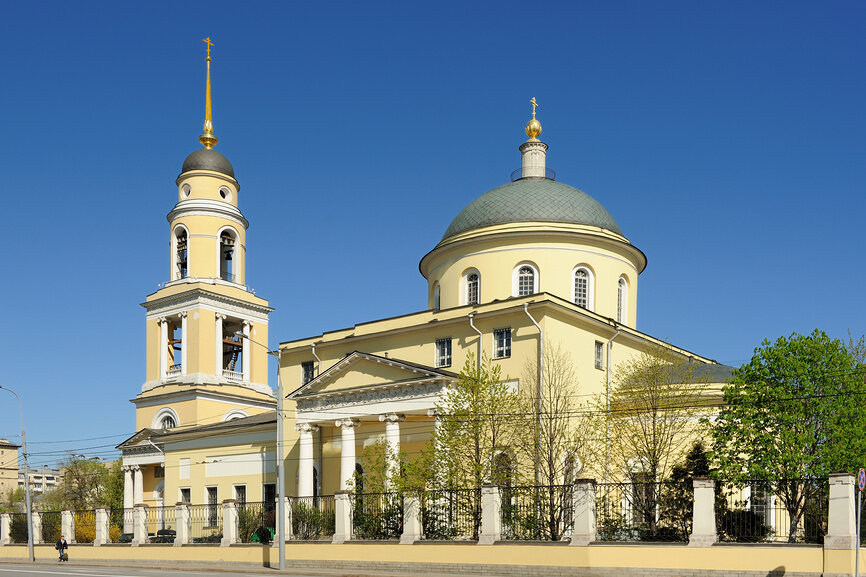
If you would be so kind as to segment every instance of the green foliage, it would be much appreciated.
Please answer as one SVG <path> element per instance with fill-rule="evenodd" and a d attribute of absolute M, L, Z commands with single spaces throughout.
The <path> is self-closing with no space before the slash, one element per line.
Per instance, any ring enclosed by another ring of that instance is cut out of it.
<path fill-rule="evenodd" d="M 721 477 L 742 485 L 751 480 L 774 481 L 774 492 L 787 509 L 790 519 L 790 540 L 794 541 L 807 502 L 815 498 L 813 493 L 823 485 L 812 481 L 836 472 L 856 470 L 866 459 L 866 412 L 862 409 L 866 396 L 866 371 L 855 355 L 856 343 L 845 344 L 816 330 L 808 336 L 793 334 L 790 338 L 781 337 L 771 344 L 767 339 L 756 349 L 752 359 L 737 370 L 724 392 L 724 405 L 712 427 L 713 457 Z"/>
<path fill-rule="evenodd" d="M 259 505 L 238 505 L 238 529 L 241 542 L 251 542 L 268 543 L 271 539 L 271 533 L 268 527 L 275 527 L 273 523 L 275 519 L 273 511 L 266 511 Z"/>
<path fill-rule="evenodd" d="M 53 543 L 60 539 L 61 531 L 61 514 L 58 510 L 53 512 L 43 512 L 41 517 L 42 529 L 42 538 L 44 543 Z"/>
<path fill-rule="evenodd" d="M 314 504 L 306 503 L 300 500 L 294 504 L 292 512 L 292 524 L 293 534 L 296 539 L 305 540 L 316 540 L 324 536 L 334 535 L 335 527 L 335 512 L 331 509 L 320 508 Z"/>
<path fill-rule="evenodd" d="M 353 526 L 356 539 L 399 539 L 403 531 L 403 495 L 398 493 L 370 494 L 359 493 L 354 496 L 353 509 Z"/>
<path fill-rule="evenodd" d="M 13 513 L 10 530 L 10 536 L 13 543 L 28 543 L 28 534 L 26 514 L 24 513 Z"/>
<path fill-rule="evenodd" d="M 10 490 L 2 495 L 2 500 L 0 500 L 0 512 L 14 512 L 19 510 L 18 504 L 24 502 L 25 498 L 23 488 L 10 489 Z"/>

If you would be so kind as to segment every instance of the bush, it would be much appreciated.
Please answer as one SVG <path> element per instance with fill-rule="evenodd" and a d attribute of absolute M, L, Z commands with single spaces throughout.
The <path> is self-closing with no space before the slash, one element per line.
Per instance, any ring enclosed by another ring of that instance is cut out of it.
<path fill-rule="evenodd" d="M 297 503 L 293 510 L 292 519 L 293 533 L 296 538 L 302 540 L 308 540 L 317 539 L 322 536 L 333 535 L 335 528 L 335 515 L 333 511 L 324 511 L 313 505 L 309 505 L 305 503 Z"/>
<path fill-rule="evenodd" d="M 744 509 L 725 510 L 721 517 L 719 538 L 723 541 L 746 542 L 759 542 L 764 540 L 769 536 L 772 531 L 770 527 L 764 524 L 762 516 L 753 511 Z"/>
<path fill-rule="evenodd" d="M 75 543 L 93 543 L 95 539 L 96 529 L 94 512 L 76 512 L 74 520 L 75 524 Z"/>
<path fill-rule="evenodd" d="M 42 512 L 42 538 L 44 543 L 54 543 L 59 540 L 61 533 L 61 512 Z"/>
<path fill-rule="evenodd" d="M 12 514 L 12 520 L 10 530 L 10 536 L 13 543 L 27 543 L 28 539 L 28 534 L 26 514 L 22 513 L 17 514 Z"/>

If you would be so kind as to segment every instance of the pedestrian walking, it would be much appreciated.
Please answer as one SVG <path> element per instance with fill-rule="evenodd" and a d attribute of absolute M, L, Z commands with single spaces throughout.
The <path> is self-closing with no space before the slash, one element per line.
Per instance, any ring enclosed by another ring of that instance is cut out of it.
<path fill-rule="evenodd" d="M 65 553 L 68 548 L 68 544 L 64 535 L 61 535 L 55 546 L 59 553 L 59 562 L 68 561 L 68 555 Z"/>

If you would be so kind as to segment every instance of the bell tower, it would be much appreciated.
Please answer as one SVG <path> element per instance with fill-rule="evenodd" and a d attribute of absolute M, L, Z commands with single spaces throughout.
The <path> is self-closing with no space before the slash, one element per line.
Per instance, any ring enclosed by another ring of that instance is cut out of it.
<path fill-rule="evenodd" d="M 246 232 L 249 224 L 239 209 L 239 185 L 230 161 L 214 149 L 218 142 L 213 130 L 211 99 L 211 41 L 207 38 L 205 114 L 204 130 L 198 141 L 204 146 L 187 156 L 177 179 L 177 202 L 167 217 L 169 228 L 168 274 L 158 291 L 148 296 L 142 306 L 146 309 L 147 343 L 146 379 L 140 394 L 135 398 L 137 431 L 143 428 L 164 429 L 202 425 L 273 410 L 277 401 L 268 383 L 268 316 L 272 309 L 246 285 Z"/>

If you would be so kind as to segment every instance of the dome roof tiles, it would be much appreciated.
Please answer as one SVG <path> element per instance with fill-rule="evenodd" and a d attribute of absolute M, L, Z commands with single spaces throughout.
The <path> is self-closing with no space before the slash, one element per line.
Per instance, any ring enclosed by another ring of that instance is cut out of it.
<path fill-rule="evenodd" d="M 186 157 L 183 163 L 181 174 L 193 170 L 206 170 L 218 172 L 234 178 L 234 171 L 232 165 L 225 156 L 213 149 L 203 148 L 195 151 Z"/>

